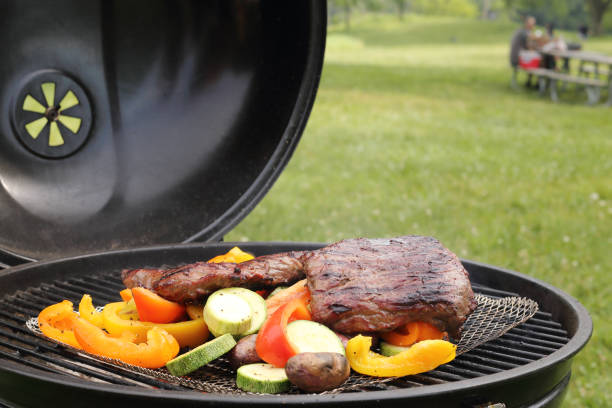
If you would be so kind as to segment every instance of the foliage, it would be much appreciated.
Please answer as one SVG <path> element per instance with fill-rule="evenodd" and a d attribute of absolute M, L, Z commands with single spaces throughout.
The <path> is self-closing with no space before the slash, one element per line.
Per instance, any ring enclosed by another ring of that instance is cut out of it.
<path fill-rule="evenodd" d="M 475 2 L 468 0 L 411 0 L 411 9 L 415 12 L 430 15 L 442 15 L 466 17 L 474 17 L 479 14 Z"/>
<path fill-rule="evenodd" d="M 402 23 L 395 15 L 355 17 L 350 33 L 346 33 L 341 25 L 329 27 L 325 66 L 313 112 L 293 158 L 268 194 L 247 218 L 226 236 L 226 240 L 329 242 L 357 236 L 377 237 L 411 234 L 434 235 L 459 256 L 515 270 L 542 279 L 576 297 L 590 312 L 594 322 L 594 334 L 587 347 L 575 357 L 565 407 L 606 407 L 612 399 L 612 378 L 608 373 L 612 352 L 612 287 L 609 283 L 612 240 L 612 137 L 611 107 L 584 107 L 584 92 L 564 94 L 561 103 L 555 104 L 531 91 L 514 92 L 509 88 L 508 42 L 517 23 L 408 15 Z M 586 49 L 612 53 L 612 38 L 590 39 Z"/>
<path fill-rule="evenodd" d="M 507 7 L 516 20 L 526 15 L 534 16 L 538 22 L 542 24 L 549 23 L 554 23 L 558 28 L 575 29 L 588 22 L 588 14 L 584 0 L 504 0 Z"/>

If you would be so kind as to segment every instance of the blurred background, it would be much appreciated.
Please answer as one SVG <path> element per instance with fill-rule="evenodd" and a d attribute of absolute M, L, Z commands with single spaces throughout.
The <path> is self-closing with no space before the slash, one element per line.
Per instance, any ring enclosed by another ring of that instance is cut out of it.
<path fill-rule="evenodd" d="M 461 257 L 512 269 L 544 280 L 575 296 L 592 314 L 595 329 L 592 340 L 575 361 L 566 407 L 605 407 L 612 401 L 609 361 L 612 355 L 612 298 L 609 274 L 612 268 L 612 108 L 603 104 L 587 107 L 583 93 L 567 92 L 557 104 L 522 85 L 517 91 L 510 88 L 511 70 L 508 57 L 511 37 L 525 15 L 534 15 L 539 30 L 552 21 L 564 40 L 581 44 L 582 49 L 612 55 L 612 11 L 608 0 L 499 1 L 495 0 L 329 0 L 328 32 L 325 64 L 317 97 L 307 128 L 291 161 L 267 196 L 240 225 L 224 238 L 228 241 L 302 241 L 331 242 L 351 237 L 386 237 L 409 234 L 433 235 Z M 588 36 L 578 36 L 581 25 L 588 27 Z"/>

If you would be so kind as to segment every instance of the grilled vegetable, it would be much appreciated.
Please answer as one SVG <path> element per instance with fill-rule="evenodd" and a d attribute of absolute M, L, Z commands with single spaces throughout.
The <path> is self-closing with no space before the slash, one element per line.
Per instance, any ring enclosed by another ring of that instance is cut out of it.
<path fill-rule="evenodd" d="M 397 346 L 383 341 L 381 341 L 380 344 L 380 353 L 384 356 L 389 356 L 387 357 L 393 356 L 409 349 L 410 347 Z"/>
<path fill-rule="evenodd" d="M 257 364 L 251 364 L 240 367 L 237 371 L 236 385 L 241 389 L 245 391 L 260 393 L 279 393 L 290 389 L 290 382 L 283 368 L 277 368 L 270 364 L 259 363 Z"/>
<path fill-rule="evenodd" d="M 340 339 L 335 332 L 325 326 L 315 322 L 307 320 L 297 320 L 287 325 L 286 335 L 289 341 L 294 347 L 297 353 L 314 352 L 327 352 L 338 353 L 344 355 L 345 351 L 344 347 Z"/>
<path fill-rule="evenodd" d="M 207 261 L 209 263 L 219 263 L 223 262 L 232 263 L 239 263 L 250 260 L 254 258 L 254 256 L 241 250 L 239 247 L 234 247 L 225 254 L 217 256 Z"/>
<path fill-rule="evenodd" d="M 77 317 L 73 310 L 73 303 L 67 300 L 63 300 L 62 302 L 51 305 L 42 310 L 38 316 L 38 324 L 41 331 L 44 335 L 58 341 L 80 349 L 81 347 L 76 338 L 72 329 L 73 322 Z"/>
<path fill-rule="evenodd" d="M 185 315 L 185 307 L 177 303 L 169 301 L 149 290 L 141 287 L 131 289 L 131 291 L 138 313 L 140 320 L 145 322 L 160 323 L 171 323 L 176 321 Z"/>
<path fill-rule="evenodd" d="M 198 319 L 203 317 L 203 308 L 204 306 L 200 304 L 191 304 L 186 306 L 186 311 L 188 315 L 191 319 Z"/>
<path fill-rule="evenodd" d="M 287 325 L 292 320 L 306 320 L 312 317 L 306 306 L 305 300 L 297 298 L 292 300 L 288 303 L 280 307 L 273 313 L 268 318 L 260 330 L 257 337 L 256 344 L 256 350 L 261 359 L 277 367 L 284 367 L 288 359 L 297 353 L 295 347 L 289 340 L 287 336 Z"/>
<path fill-rule="evenodd" d="M 126 331 L 135 333 L 137 336 L 136 342 L 141 342 L 146 340 L 147 331 L 155 326 L 163 329 L 175 337 L 181 347 L 194 347 L 204 343 L 209 336 L 209 331 L 203 319 L 192 320 L 175 323 L 159 324 L 148 322 L 143 322 L 136 320 L 128 320 L 121 317 L 120 313 L 126 306 L 125 301 L 106 304 L 102 313 L 104 321 L 104 327 L 112 336 L 119 336 Z"/>
<path fill-rule="evenodd" d="M 347 345 L 346 354 L 352 369 L 362 374 L 379 377 L 389 377 L 411 375 L 426 372 L 451 361 L 455 358 L 456 345 L 443 340 L 425 340 L 415 344 L 407 350 L 391 357 L 386 357 L 371 351 L 371 337 L 359 335 L 350 340 Z"/>
<path fill-rule="evenodd" d="M 212 296 L 224 294 L 229 294 L 237 296 L 247 302 L 251 310 L 251 322 L 249 327 L 244 331 L 238 334 L 240 336 L 244 336 L 255 333 L 260 329 L 267 317 L 266 303 L 262 296 L 246 288 L 234 287 L 217 290 Z"/>
<path fill-rule="evenodd" d="M 278 308 L 287 303 L 291 300 L 295 298 L 306 300 L 310 300 L 310 293 L 306 284 L 306 278 L 297 282 L 288 288 L 284 289 L 276 294 L 277 295 L 269 296 L 266 300 L 266 305 L 269 315 L 275 312 Z"/>
<path fill-rule="evenodd" d="M 243 365 L 262 362 L 262 360 L 256 352 L 256 342 L 257 334 L 252 334 L 240 339 L 228 355 L 228 357 L 233 368 L 236 369 Z"/>
<path fill-rule="evenodd" d="M 388 343 L 398 346 L 406 347 L 423 340 L 443 339 L 445 337 L 445 333 L 439 330 L 434 326 L 429 323 L 420 321 L 415 321 L 406 324 L 393 331 L 379 334 Z"/>
<path fill-rule="evenodd" d="M 87 294 L 84 294 L 79 304 L 79 313 L 80 317 L 93 324 L 98 327 L 103 328 L 103 319 L 102 314 L 95 309 L 93 305 L 91 296 Z"/>
<path fill-rule="evenodd" d="M 78 318 L 73 321 L 73 328 L 75 337 L 84 350 L 90 353 L 120 360 L 126 363 L 147 368 L 160 368 L 179 353 L 179 345 L 175 338 L 159 327 L 152 327 L 147 333 L 147 342 L 138 344 L 123 338 L 115 338 L 110 336 L 100 328 L 89 322 L 83 319 Z"/>
<path fill-rule="evenodd" d="M 199 346 L 194 349 L 167 362 L 166 366 L 170 373 L 176 376 L 182 376 L 190 373 L 205 365 L 231 350 L 237 343 L 230 334 L 225 334 Z"/>
<path fill-rule="evenodd" d="M 221 291 L 215 291 L 208 299 L 204 307 L 203 318 L 212 334 L 217 337 L 228 333 L 234 335 L 240 335 L 246 332 L 250 328 L 253 315 L 251 308 L 247 302 L 239 296 Z"/>
<path fill-rule="evenodd" d="M 297 354 L 289 359 L 285 367 L 286 374 L 290 381 L 301 389 L 308 392 L 320 392 L 333 389 L 342 384 L 350 376 L 350 365 L 344 354 L 336 353 L 322 352 L 316 353 L 307 352 Z"/>

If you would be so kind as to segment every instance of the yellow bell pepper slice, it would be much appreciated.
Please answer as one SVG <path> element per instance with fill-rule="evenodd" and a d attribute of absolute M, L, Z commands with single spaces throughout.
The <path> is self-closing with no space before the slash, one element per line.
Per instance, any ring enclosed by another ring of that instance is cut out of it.
<path fill-rule="evenodd" d="M 422 373 L 432 370 L 441 365 L 452 361 L 456 355 L 456 345 L 443 340 L 425 340 L 415 344 L 407 350 L 390 357 L 383 356 L 370 350 L 372 337 L 359 335 L 349 340 L 346 349 L 346 355 L 352 369 L 362 374 L 379 377 L 397 377 Z"/>
<path fill-rule="evenodd" d="M 158 327 L 149 327 L 146 333 L 146 342 L 138 344 L 123 337 L 119 338 L 112 337 L 95 325 L 83 319 L 78 318 L 73 321 L 74 334 L 84 350 L 90 353 L 120 360 L 126 363 L 147 368 L 158 368 L 163 366 L 170 360 L 178 355 L 179 349 L 179 345 L 176 339 L 164 330 Z"/>
<path fill-rule="evenodd" d="M 67 300 L 63 300 L 62 302 L 48 306 L 39 313 L 38 318 L 38 324 L 41 331 L 44 335 L 48 337 L 77 348 L 81 348 L 76 338 L 72 329 L 73 320 L 77 318 L 76 314 L 73 310 L 73 303 Z"/>
<path fill-rule="evenodd" d="M 147 337 L 147 332 L 153 327 L 159 327 L 175 337 L 181 347 L 195 347 L 205 342 L 209 336 L 209 332 L 206 324 L 202 318 L 175 323 L 159 324 L 147 322 L 142 322 L 138 320 L 128 320 L 121 317 L 120 313 L 126 306 L 126 302 L 114 302 L 106 305 L 102 313 L 104 323 L 104 327 L 112 336 L 116 337 L 120 336 L 123 332 L 128 331 L 135 334 L 137 343 L 146 341 Z"/>
<path fill-rule="evenodd" d="M 206 262 L 211 263 L 219 263 L 223 262 L 232 263 L 239 263 L 254 259 L 254 256 L 248 253 L 243 251 L 238 247 L 234 247 L 225 254 L 217 256 Z"/>
<path fill-rule="evenodd" d="M 103 328 L 103 321 L 102 314 L 95 309 L 93 305 L 91 296 L 88 294 L 84 294 L 79 304 L 79 313 L 80 317 L 89 322 L 100 328 Z"/>

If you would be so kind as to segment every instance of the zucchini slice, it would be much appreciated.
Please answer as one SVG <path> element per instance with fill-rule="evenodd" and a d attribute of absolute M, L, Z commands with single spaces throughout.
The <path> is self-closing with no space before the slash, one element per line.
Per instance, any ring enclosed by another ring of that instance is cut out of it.
<path fill-rule="evenodd" d="M 287 337 L 295 347 L 298 353 L 309 352 L 333 352 L 345 355 L 345 349 L 340 339 L 337 334 L 327 327 L 321 324 L 312 321 L 304 320 L 297 320 L 287 325 Z"/>
<path fill-rule="evenodd" d="M 244 332 L 238 333 L 238 336 L 243 337 L 247 335 L 257 333 L 267 318 L 267 310 L 265 300 L 260 295 L 255 292 L 245 288 L 235 287 L 221 289 L 215 292 L 215 294 L 231 294 L 239 297 L 246 301 L 251 309 L 252 314 L 250 326 Z"/>
<path fill-rule="evenodd" d="M 266 363 L 256 363 L 242 366 L 237 371 L 236 386 L 245 391 L 259 393 L 266 393 L 270 394 L 279 393 L 288 390 L 291 385 L 284 368 L 278 368 Z"/>
<path fill-rule="evenodd" d="M 409 349 L 410 347 L 397 346 L 383 341 L 380 341 L 380 351 L 382 355 L 390 357 L 400 353 Z"/>
<path fill-rule="evenodd" d="M 179 356 L 167 362 L 166 366 L 169 372 L 176 376 L 182 376 L 190 373 L 205 365 L 231 350 L 237 343 L 230 334 L 226 334 L 203 344 L 190 351 Z"/>
<path fill-rule="evenodd" d="M 211 333 L 216 337 L 218 337 L 228 333 L 234 335 L 240 335 L 246 332 L 250 327 L 253 314 L 250 306 L 242 297 L 229 293 L 221 291 L 216 291 L 209 297 L 203 310 L 203 318 Z"/>

